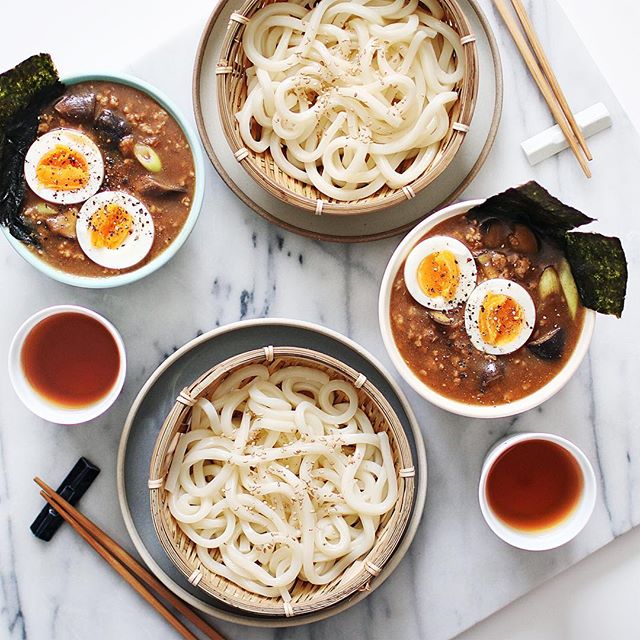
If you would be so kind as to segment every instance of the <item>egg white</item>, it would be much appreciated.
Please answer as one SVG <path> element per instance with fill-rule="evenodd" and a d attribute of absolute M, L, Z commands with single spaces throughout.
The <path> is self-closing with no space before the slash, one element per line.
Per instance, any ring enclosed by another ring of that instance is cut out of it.
<path fill-rule="evenodd" d="M 24 173 L 26 181 L 31 190 L 42 199 L 52 203 L 65 204 L 71 204 L 83 202 L 93 195 L 99 190 L 104 178 L 104 162 L 100 151 L 96 144 L 86 135 L 79 131 L 72 129 L 59 128 L 46 133 L 35 140 L 26 154 L 24 165 Z M 59 145 L 66 146 L 82 155 L 87 162 L 89 173 L 88 185 L 74 190 L 57 190 L 46 187 L 39 181 L 36 171 L 39 162 L 43 156 Z"/>
<path fill-rule="evenodd" d="M 85 202 L 80 210 L 76 223 L 76 232 L 78 241 L 83 252 L 94 262 L 102 266 L 115 269 L 123 269 L 133 266 L 139 262 L 149 253 L 154 241 L 154 227 L 153 218 L 142 202 L 126 192 L 116 191 L 105 191 L 95 195 Z M 93 243 L 91 237 L 90 220 L 95 212 L 110 203 L 117 204 L 125 209 L 131 216 L 133 220 L 133 228 L 131 233 L 118 248 L 96 247 Z"/>
<path fill-rule="evenodd" d="M 498 355 L 503 355 L 514 352 L 525 344 L 531 335 L 536 321 L 536 312 L 534 303 L 529 293 L 518 283 L 506 279 L 496 278 L 484 281 L 477 286 L 468 299 L 465 310 L 465 329 L 474 347 L 479 350 L 489 354 Z M 482 303 L 488 293 L 499 294 L 511 297 L 522 307 L 525 317 L 525 321 L 518 335 L 509 343 L 495 346 L 486 343 L 482 338 L 479 326 L 479 316 Z"/>
<path fill-rule="evenodd" d="M 465 302 L 475 287 L 477 279 L 477 268 L 473 257 L 470 251 L 462 242 L 447 236 L 433 236 L 422 241 L 412 249 L 405 262 L 404 273 L 404 278 L 408 291 L 419 304 L 434 310 L 443 311 L 452 309 Z M 460 278 L 455 295 L 450 301 L 441 296 L 430 296 L 422 290 L 418 281 L 418 269 L 423 259 L 430 254 L 445 250 L 450 251 L 456 258 L 460 271 Z"/>

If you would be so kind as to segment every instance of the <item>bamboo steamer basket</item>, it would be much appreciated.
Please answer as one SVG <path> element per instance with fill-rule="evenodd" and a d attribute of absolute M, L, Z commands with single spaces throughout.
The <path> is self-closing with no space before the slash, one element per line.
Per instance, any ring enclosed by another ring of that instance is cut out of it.
<path fill-rule="evenodd" d="M 359 590 L 368 590 L 402 538 L 412 512 L 415 489 L 415 473 L 409 443 L 400 421 L 390 405 L 378 389 L 363 375 L 333 357 L 306 348 L 269 346 L 231 357 L 203 374 L 188 387 L 182 390 L 161 428 L 151 457 L 149 483 L 152 520 L 161 545 L 170 559 L 192 584 L 229 605 L 258 615 L 286 617 L 308 614 L 332 606 Z M 163 486 L 179 436 L 190 429 L 191 409 L 199 397 L 211 394 L 233 371 L 251 364 L 265 364 L 271 372 L 286 366 L 297 365 L 307 366 L 324 371 L 333 379 L 342 379 L 353 383 L 358 393 L 359 406 L 371 421 L 375 432 L 385 431 L 388 435 L 398 482 L 398 498 L 392 510 L 381 518 L 373 548 L 329 584 L 316 586 L 298 578 L 291 591 L 291 602 L 257 595 L 212 572 L 201 564 L 197 556 L 195 544 L 184 534 L 171 514 L 168 505 L 168 493 Z"/>
<path fill-rule="evenodd" d="M 449 111 L 450 127 L 431 163 L 418 179 L 398 190 L 385 186 L 369 197 L 346 202 L 333 199 L 323 194 L 314 187 L 289 176 L 276 165 L 269 150 L 262 153 L 256 153 L 244 146 L 235 115 L 246 101 L 247 89 L 245 70 L 250 64 L 243 51 L 242 44 L 242 32 L 250 17 L 272 0 L 247 0 L 237 12 L 232 13 L 222 47 L 216 73 L 218 110 L 224 134 L 234 155 L 252 179 L 273 196 L 284 202 L 316 214 L 353 215 L 378 212 L 404 200 L 413 198 L 421 190 L 425 188 L 446 169 L 459 149 L 469 128 L 475 107 L 478 84 L 478 62 L 475 36 L 471 33 L 469 23 L 456 0 L 437 0 L 444 10 L 444 20 L 460 35 L 463 44 L 465 71 L 463 77 L 454 88 L 460 96 Z"/>

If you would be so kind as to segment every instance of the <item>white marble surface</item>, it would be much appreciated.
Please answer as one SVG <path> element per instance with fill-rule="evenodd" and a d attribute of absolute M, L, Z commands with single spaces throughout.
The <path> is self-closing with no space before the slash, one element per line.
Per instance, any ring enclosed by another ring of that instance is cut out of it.
<path fill-rule="evenodd" d="M 116 291 L 78 291 L 45 279 L 0 242 L 0 289 L 3 305 L 0 362 L 5 361 L 10 336 L 27 314 L 49 304 L 74 301 L 104 313 L 122 330 L 131 363 L 125 392 L 109 415 L 85 426 L 63 427 L 47 424 L 28 414 L 11 391 L 4 367 L 0 367 L 0 638 L 144 638 L 173 637 L 165 624 L 65 528 L 48 546 L 34 539 L 26 529 L 41 505 L 31 479 L 35 472 L 56 483 L 81 453 L 93 458 L 104 470 L 83 502 L 83 509 L 121 541 L 127 542 L 115 495 L 115 450 L 127 406 L 150 371 L 172 350 L 202 330 L 243 317 L 282 315 L 318 321 L 352 336 L 384 359 L 375 316 L 378 281 L 397 240 L 350 247 L 321 244 L 278 231 L 242 207 L 211 170 L 203 213 L 189 242 L 169 265 L 143 282 Z M 639 304 L 629 302 L 624 320 L 600 319 L 590 357 L 561 395 L 519 419 L 482 423 L 450 417 L 409 394 L 424 428 L 430 464 L 427 512 L 409 557 L 381 590 L 360 606 L 330 622 L 277 634 L 223 625 L 229 638 L 384 638 L 402 629 L 404 638 L 445 638 L 477 621 L 640 522 L 640 433 L 634 411 L 633 389 L 637 386 L 640 348 L 632 333 L 639 320 Z M 622 236 L 631 265 L 630 299 L 636 300 L 640 235 L 632 197 L 640 170 L 639 139 L 558 15 L 553 0 L 535 3 L 532 13 L 569 97 L 577 110 L 603 99 L 614 115 L 614 128 L 592 140 L 595 178 L 587 184 L 567 153 L 532 170 L 519 154 L 518 142 L 549 124 L 549 117 L 504 32 L 498 37 L 505 65 L 505 118 L 491 159 L 466 196 L 482 196 L 531 176 L 600 220 L 597 229 Z M 178 7 L 167 0 L 155 3 L 158 15 L 150 18 L 148 5 L 117 2 L 85 9 L 65 0 L 39 24 L 26 27 L 34 13 L 49 6 L 39 0 L 2 10 L 17 25 L 0 48 L 0 68 L 6 68 L 37 50 L 51 51 L 64 74 L 98 67 L 134 71 L 172 93 L 185 110 L 190 110 L 190 61 L 208 6 L 190 0 Z M 551 553 L 534 554 L 513 550 L 495 539 L 482 522 L 475 499 L 475 485 L 483 454 L 491 442 L 507 431 L 544 428 L 569 436 L 584 448 L 599 470 L 600 496 L 592 522 L 574 543 Z M 637 638 L 637 605 L 639 600 L 640 540 L 636 530 L 468 633 L 469 638 Z M 586 7 L 578 0 L 561 0 L 583 28 L 590 48 L 599 47 L 601 66 L 617 83 L 640 125 L 640 106 L 627 81 L 640 50 L 638 41 L 629 41 L 627 55 L 620 55 L 621 32 L 633 35 L 632 20 L 604 31 L 596 7 Z M 615 0 L 636 19 L 640 13 L 629 1 Z"/>

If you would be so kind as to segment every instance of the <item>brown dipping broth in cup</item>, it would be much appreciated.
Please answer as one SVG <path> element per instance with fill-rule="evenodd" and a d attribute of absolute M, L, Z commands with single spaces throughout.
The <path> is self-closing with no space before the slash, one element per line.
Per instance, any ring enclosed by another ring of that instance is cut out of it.
<path fill-rule="evenodd" d="M 106 396 L 116 384 L 120 367 L 120 357 L 117 343 L 107 328 L 93 317 L 77 312 L 63 312 L 45 318 L 35 325 L 25 338 L 21 353 L 21 363 L 25 376 L 33 389 L 50 402 L 67 408 L 78 408 L 94 404 Z"/>
<path fill-rule="evenodd" d="M 519 441 L 502 453 L 493 464 L 487 476 L 485 493 L 488 504 L 496 516 L 510 527 L 524 531 L 535 531 L 554 527 L 570 516 L 578 505 L 583 489 L 583 476 L 579 465 L 571 453 L 555 442 L 539 439 Z"/>

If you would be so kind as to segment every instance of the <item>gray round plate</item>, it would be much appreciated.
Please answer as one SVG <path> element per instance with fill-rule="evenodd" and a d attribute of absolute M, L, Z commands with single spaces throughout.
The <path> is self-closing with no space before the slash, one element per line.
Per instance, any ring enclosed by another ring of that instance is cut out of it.
<path fill-rule="evenodd" d="M 429 186 L 418 193 L 416 197 L 379 212 L 357 215 L 317 215 L 279 200 L 270 194 L 250 178 L 234 157 L 222 131 L 217 105 L 215 68 L 219 60 L 221 44 L 231 13 L 240 9 L 244 0 L 219 0 L 204 29 L 196 55 L 193 79 L 193 102 L 196 121 L 203 144 L 212 163 L 222 179 L 243 202 L 264 218 L 290 231 L 317 239 L 339 242 L 366 242 L 405 233 L 430 213 L 454 201 L 470 183 L 483 165 L 493 145 L 501 116 L 503 89 L 502 68 L 497 45 L 489 23 L 476 0 L 458 0 L 477 39 L 479 81 L 477 101 L 470 129 L 462 145 L 450 164 Z"/>
<path fill-rule="evenodd" d="M 292 320 L 268 318 L 238 322 L 211 331 L 189 342 L 164 361 L 150 377 L 134 400 L 123 429 L 118 453 L 117 470 L 118 497 L 126 527 L 138 552 L 154 574 L 173 592 L 194 607 L 219 619 L 247 625 L 267 627 L 295 626 L 320 620 L 340 612 L 360 601 L 384 582 L 401 560 L 413 539 L 423 512 L 426 494 L 427 466 L 424 444 L 418 424 L 405 396 L 390 375 L 374 357 L 356 343 L 336 332 L 312 323 Z M 271 344 L 308 347 L 333 356 L 365 374 L 385 396 L 397 413 L 405 428 L 415 462 L 416 479 L 413 511 L 403 538 L 379 576 L 371 581 L 371 590 L 360 592 L 334 606 L 312 614 L 290 618 L 275 618 L 249 614 L 228 606 L 191 585 L 167 557 L 158 540 L 151 519 L 147 483 L 150 458 L 159 429 L 180 390 L 213 365 L 235 354 Z"/>

